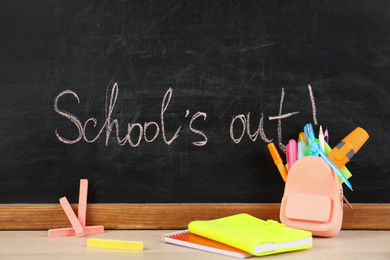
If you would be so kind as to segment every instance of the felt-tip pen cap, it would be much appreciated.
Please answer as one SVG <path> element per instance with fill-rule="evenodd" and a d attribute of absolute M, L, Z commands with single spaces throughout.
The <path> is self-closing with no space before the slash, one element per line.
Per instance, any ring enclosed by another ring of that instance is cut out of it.
<path fill-rule="evenodd" d="M 305 135 L 304 132 L 302 132 L 299 134 L 298 143 L 300 141 L 304 141 L 306 145 Z"/>

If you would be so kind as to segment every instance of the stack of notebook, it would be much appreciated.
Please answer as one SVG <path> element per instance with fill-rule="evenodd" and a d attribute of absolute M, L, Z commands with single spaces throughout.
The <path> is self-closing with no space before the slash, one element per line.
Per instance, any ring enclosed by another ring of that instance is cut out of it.
<path fill-rule="evenodd" d="M 298 250 L 304 249 L 312 247 L 312 236 L 311 232 L 286 227 L 282 224 L 276 221 L 269 220 L 265 221 L 246 214 L 240 214 L 215 220 L 205 221 L 195 221 L 191 222 L 186 230 L 164 234 L 163 241 L 168 243 L 210 252 L 241 258 L 245 258 L 253 255 L 260 256 Z"/>

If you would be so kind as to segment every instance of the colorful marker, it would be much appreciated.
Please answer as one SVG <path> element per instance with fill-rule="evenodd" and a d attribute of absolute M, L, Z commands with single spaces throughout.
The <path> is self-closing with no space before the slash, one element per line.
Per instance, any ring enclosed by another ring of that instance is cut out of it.
<path fill-rule="evenodd" d="M 304 141 L 306 145 L 306 141 L 304 132 L 301 132 L 299 135 L 298 139 L 298 143 L 300 141 Z"/>
<path fill-rule="evenodd" d="M 297 142 L 293 139 L 291 139 L 286 149 L 288 150 L 286 150 L 288 169 L 290 170 L 292 166 L 295 162 L 297 159 L 297 150 L 298 152 L 297 146 Z"/>
<path fill-rule="evenodd" d="M 310 141 L 308 132 L 306 128 L 304 128 L 304 132 L 305 140 L 308 147 L 310 145 Z"/>
<path fill-rule="evenodd" d="M 284 181 L 286 181 L 287 175 L 287 171 L 283 163 L 283 161 L 278 152 L 274 144 L 275 143 L 269 143 L 267 146 L 274 161 L 274 162 L 278 169 Z"/>
<path fill-rule="evenodd" d="M 302 140 L 298 142 L 298 159 L 302 158 L 302 157 L 306 156 L 306 146 L 304 141 Z"/>
<path fill-rule="evenodd" d="M 306 142 L 307 148 L 306 155 L 309 156 L 311 155 L 311 152 L 309 147 L 311 143 L 311 138 L 310 140 L 309 134 L 306 127 L 304 127 L 304 134 Z"/>
<path fill-rule="evenodd" d="M 367 140 L 369 137 L 368 133 L 363 129 L 358 127 L 348 135 L 335 147 L 332 150 L 327 156 L 339 169 L 341 168 L 354 156 Z"/>
<path fill-rule="evenodd" d="M 343 166 L 340 170 L 347 179 L 351 178 L 352 177 L 352 173 L 348 170 L 346 166 Z M 332 148 L 330 147 L 328 143 L 325 142 L 325 154 L 327 155 L 331 152 Z M 344 182 L 339 176 L 339 180 L 340 184 Z"/>

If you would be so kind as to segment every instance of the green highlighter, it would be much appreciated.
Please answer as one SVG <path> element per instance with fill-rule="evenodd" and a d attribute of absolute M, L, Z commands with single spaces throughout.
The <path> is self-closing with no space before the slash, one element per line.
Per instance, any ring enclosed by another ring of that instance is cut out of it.
<path fill-rule="evenodd" d="M 344 175 L 348 180 L 349 178 L 353 176 L 352 175 L 350 171 L 345 167 L 347 166 L 343 166 L 340 170 Z M 332 149 L 327 142 L 324 142 L 325 152 L 326 156 L 327 155 L 332 151 Z M 343 180 L 339 177 L 338 176 L 339 180 L 339 183 L 342 184 L 343 182 Z"/>

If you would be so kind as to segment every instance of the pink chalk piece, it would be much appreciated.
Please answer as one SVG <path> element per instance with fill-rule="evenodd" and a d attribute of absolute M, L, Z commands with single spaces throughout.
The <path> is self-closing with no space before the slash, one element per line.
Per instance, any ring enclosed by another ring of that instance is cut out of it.
<path fill-rule="evenodd" d="M 75 232 L 77 237 L 81 237 L 85 235 L 85 233 L 84 228 L 83 228 L 74 212 L 66 197 L 62 197 L 59 201 L 69 220 Z"/>
<path fill-rule="evenodd" d="M 86 179 L 81 179 L 80 182 L 79 200 L 78 211 L 78 219 L 82 227 L 85 227 L 86 225 L 86 220 L 87 204 L 88 184 L 88 180 Z"/>
<path fill-rule="evenodd" d="M 67 236 L 72 236 L 76 235 L 74 228 L 60 228 L 58 229 L 50 229 L 48 232 L 49 237 L 52 238 Z M 88 226 L 84 227 L 84 231 L 86 235 L 91 234 L 97 234 L 104 233 L 104 226 L 100 225 L 98 226 Z"/>
<path fill-rule="evenodd" d="M 51 229 L 47 232 L 50 238 L 67 236 L 72 236 L 76 235 L 78 238 L 87 234 L 95 234 L 104 233 L 104 226 L 101 225 L 97 226 L 86 226 L 87 199 L 88 189 L 88 179 L 81 179 L 80 182 L 79 202 L 78 213 L 78 218 L 75 214 L 73 210 L 66 197 L 60 198 L 60 203 L 67 216 L 69 220 L 72 225 L 72 228 L 67 228 Z"/>

